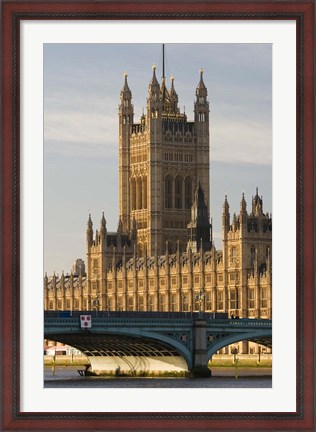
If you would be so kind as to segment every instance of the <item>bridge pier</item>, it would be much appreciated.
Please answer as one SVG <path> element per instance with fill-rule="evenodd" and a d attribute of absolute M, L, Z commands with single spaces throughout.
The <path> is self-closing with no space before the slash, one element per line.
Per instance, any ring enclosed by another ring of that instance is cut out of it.
<path fill-rule="evenodd" d="M 207 356 L 206 335 L 207 325 L 207 321 L 203 319 L 195 319 L 193 323 L 193 351 L 192 355 L 193 361 L 193 367 L 190 371 L 192 377 L 211 377 L 212 375 L 211 370 L 207 366 L 208 361 Z"/>

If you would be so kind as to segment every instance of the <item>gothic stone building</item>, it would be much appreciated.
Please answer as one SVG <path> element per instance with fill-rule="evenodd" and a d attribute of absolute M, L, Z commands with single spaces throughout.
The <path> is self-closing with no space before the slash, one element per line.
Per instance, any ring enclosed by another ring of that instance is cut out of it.
<path fill-rule="evenodd" d="M 170 90 L 166 88 L 165 77 L 159 85 L 154 66 L 153 75 L 148 87 L 146 114 L 142 115 L 139 123 L 134 123 L 134 109 L 126 75 L 120 96 L 119 115 L 119 202 L 120 214 L 117 232 L 108 232 L 103 213 L 99 230 L 93 231 L 93 223 L 89 214 L 86 235 L 86 272 L 80 261 L 79 272 L 72 271 L 70 275 L 45 277 L 44 284 L 45 310 L 56 310 L 183 311 L 198 311 L 200 306 L 195 296 L 202 291 L 204 300 L 202 307 L 204 311 L 225 312 L 243 317 L 271 318 L 272 314 L 272 222 L 271 215 L 263 212 L 263 203 L 257 188 L 249 214 L 243 194 L 240 204 L 240 212 L 230 217 L 228 200 L 225 195 L 222 216 L 222 250 L 216 250 L 212 240 L 212 231 L 209 214 L 209 106 L 202 70 L 195 94 L 194 111 L 194 121 L 188 121 L 185 113 L 180 112 L 173 78 Z"/>
<path fill-rule="evenodd" d="M 185 113 L 181 113 L 178 104 L 178 98 L 172 78 L 170 91 L 167 90 L 164 76 L 161 85 L 157 82 L 155 67 L 153 67 L 153 75 L 149 85 L 146 112 L 141 118 L 139 123 L 134 123 L 134 111 L 132 103 L 132 95 L 127 82 L 127 75 L 125 75 L 125 83 L 120 95 L 119 118 L 119 206 L 123 232 L 130 233 L 134 218 L 137 225 L 137 252 L 141 257 L 146 249 L 148 255 L 162 255 L 165 251 L 165 244 L 168 239 L 170 251 L 175 249 L 178 241 L 183 250 L 187 242 L 187 227 L 189 223 L 194 191 L 200 182 L 205 197 L 206 205 L 209 206 L 209 104 L 207 100 L 207 90 L 203 81 L 203 72 L 201 71 L 200 80 L 196 89 L 196 99 L 194 105 L 194 121 L 188 121 Z"/>

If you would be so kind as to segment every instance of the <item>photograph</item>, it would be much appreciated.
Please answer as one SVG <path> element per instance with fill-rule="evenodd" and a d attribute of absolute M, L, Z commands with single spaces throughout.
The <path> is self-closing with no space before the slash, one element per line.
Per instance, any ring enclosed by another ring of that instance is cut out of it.
<path fill-rule="evenodd" d="M 44 51 L 44 337 L 45 385 L 49 386 L 244 387 L 272 387 L 272 44 L 142 44 L 44 44 Z"/>

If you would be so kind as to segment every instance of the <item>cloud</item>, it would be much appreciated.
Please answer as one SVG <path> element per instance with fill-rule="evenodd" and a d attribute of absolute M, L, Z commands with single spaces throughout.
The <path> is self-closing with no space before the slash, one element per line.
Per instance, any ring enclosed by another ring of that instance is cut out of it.
<path fill-rule="evenodd" d="M 74 92 L 64 93 L 58 92 L 45 98 L 44 125 L 45 152 L 49 152 L 58 153 L 62 155 L 72 155 L 74 154 L 88 157 L 99 156 L 112 155 L 117 152 L 118 130 L 117 105 L 117 101 L 114 102 L 113 98 L 100 95 L 99 96 L 85 93 L 79 95 Z"/>
<path fill-rule="evenodd" d="M 44 132 L 45 141 L 49 142 L 50 141 L 66 143 L 78 143 L 83 150 L 85 144 L 92 146 L 94 151 L 98 149 L 102 152 L 102 146 L 107 142 L 114 141 L 116 137 L 113 136 L 117 129 L 117 121 L 111 117 L 99 112 L 72 112 L 60 110 L 46 113 Z"/>
<path fill-rule="evenodd" d="M 270 165 L 272 162 L 272 142 L 271 129 L 267 123 L 257 122 L 250 119 L 243 119 L 221 118 L 211 126 L 211 159 L 214 161 L 219 161 L 233 163 L 249 163 L 265 165 Z"/>

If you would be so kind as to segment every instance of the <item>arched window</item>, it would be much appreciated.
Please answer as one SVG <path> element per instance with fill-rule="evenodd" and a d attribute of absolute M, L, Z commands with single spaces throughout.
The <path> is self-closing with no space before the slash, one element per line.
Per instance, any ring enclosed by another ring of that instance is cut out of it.
<path fill-rule="evenodd" d="M 175 179 L 175 208 L 177 209 L 181 209 L 182 207 L 182 180 L 180 176 L 177 176 Z"/>
<path fill-rule="evenodd" d="M 131 209 L 134 210 L 136 209 L 136 183 L 135 179 L 132 179 L 131 184 Z"/>
<path fill-rule="evenodd" d="M 192 181 L 190 177 L 186 177 L 185 182 L 185 209 L 190 209 L 192 205 Z"/>
<path fill-rule="evenodd" d="M 251 262 L 251 266 L 252 270 L 254 267 L 256 253 L 255 248 L 252 244 L 250 254 Z"/>
<path fill-rule="evenodd" d="M 170 175 L 167 175 L 165 179 L 165 208 L 172 208 L 172 179 Z"/>
<path fill-rule="evenodd" d="M 235 264 L 237 260 L 237 250 L 235 246 L 234 245 L 231 249 L 231 263 Z"/>
<path fill-rule="evenodd" d="M 201 122 L 205 122 L 206 120 L 206 114 L 204 113 L 199 113 L 199 121 Z"/>
<path fill-rule="evenodd" d="M 142 182 L 142 208 L 145 209 L 147 208 L 147 177 L 143 177 Z"/>
<path fill-rule="evenodd" d="M 137 180 L 136 193 L 136 209 L 139 210 L 142 208 L 142 182 L 140 178 Z"/>

